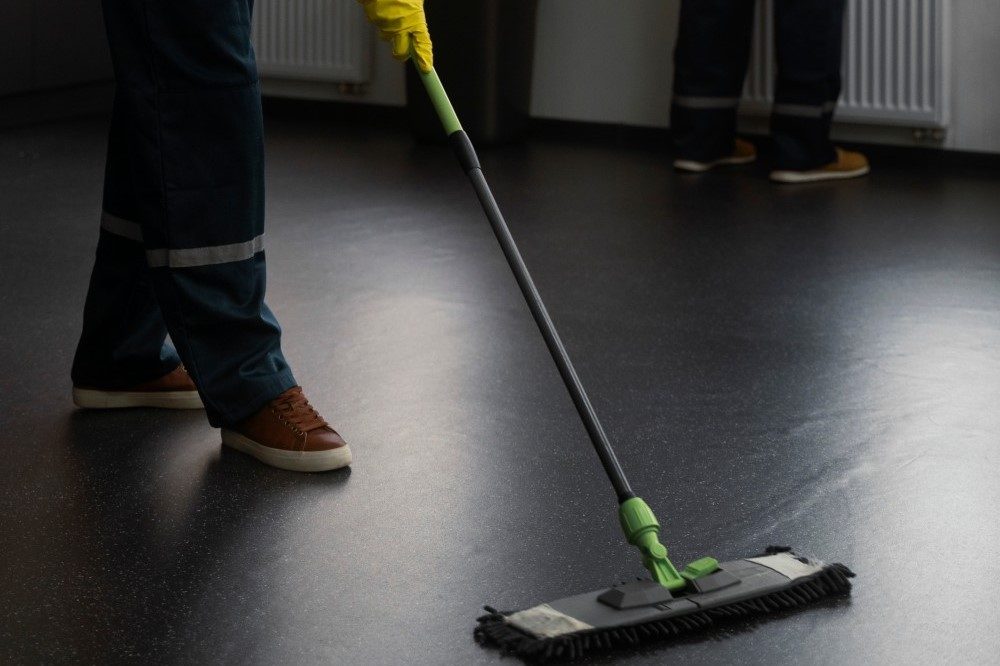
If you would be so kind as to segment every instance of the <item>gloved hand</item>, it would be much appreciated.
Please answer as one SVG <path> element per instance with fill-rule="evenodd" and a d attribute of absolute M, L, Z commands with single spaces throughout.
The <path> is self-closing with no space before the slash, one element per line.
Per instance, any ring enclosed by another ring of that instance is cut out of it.
<path fill-rule="evenodd" d="M 424 0 L 358 0 L 362 5 L 370 22 L 378 28 L 381 38 L 391 43 L 393 56 L 398 60 L 405 61 L 412 53 L 416 64 L 421 71 L 426 72 L 430 71 L 433 65 L 432 45 L 423 8 Z"/>

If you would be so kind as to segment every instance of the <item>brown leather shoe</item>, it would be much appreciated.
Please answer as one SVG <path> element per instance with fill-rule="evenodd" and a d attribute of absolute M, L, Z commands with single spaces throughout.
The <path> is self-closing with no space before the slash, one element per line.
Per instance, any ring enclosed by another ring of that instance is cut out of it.
<path fill-rule="evenodd" d="M 179 366 L 168 374 L 155 380 L 123 389 L 112 390 L 95 387 L 74 387 L 72 393 L 74 402 L 78 407 L 96 409 L 142 407 L 149 407 L 173 409 L 202 409 L 204 406 L 194 383 L 183 366 Z"/>
<path fill-rule="evenodd" d="M 736 137 L 732 154 L 723 157 L 712 161 L 705 162 L 686 159 L 676 159 L 673 163 L 674 168 L 680 171 L 695 173 L 702 173 L 718 166 L 733 165 L 742 165 L 754 162 L 757 155 L 755 146 L 750 142 Z"/>
<path fill-rule="evenodd" d="M 352 460 L 352 454 L 345 441 L 328 424 L 309 403 L 299 386 L 287 390 L 252 416 L 234 427 L 222 429 L 222 440 L 224 444 L 253 456 L 271 466 L 294 471 L 314 472 L 331 470 L 349 465 Z"/>
<path fill-rule="evenodd" d="M 801 171 L 791 170 L 775 170 L 770 175 L 770 179 L 775 182 L 784 183 L 803 183 L 842 179 L 856 178 L 868 174 L 870 170 L 870 166 L 866 157 L 860 153 L 839 148 L 836 148 L 837 160 L 818 169 Z"/>

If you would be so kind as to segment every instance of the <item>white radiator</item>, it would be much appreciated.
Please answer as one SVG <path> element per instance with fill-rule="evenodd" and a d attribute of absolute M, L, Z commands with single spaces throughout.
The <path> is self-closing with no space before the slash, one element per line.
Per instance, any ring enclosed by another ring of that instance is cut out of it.
<path fill-rule="evenodd" d="M 253 36 L 258 68 L 262 77 L 350 84 L 363 84 L 370 80 L 372 52 L 372 31 L 365 19 L 362 7 L 354 0 L 256 0 L 254 13 Z"/>
<path fill-rule="evenodd" d="M 944 128 L 948 121 L 947 0 L 848 0 L 844 29 L 843 62 L 843 89 L 836 113 L 837 120 L 861 123 L 903 125 L 917 127 Z M 750 67 L 744 91 L 742 108 L 751 113 L 766 113 L 773 98 L 774 70 L 772 0 L 761 0 L 758 4 Z"/>

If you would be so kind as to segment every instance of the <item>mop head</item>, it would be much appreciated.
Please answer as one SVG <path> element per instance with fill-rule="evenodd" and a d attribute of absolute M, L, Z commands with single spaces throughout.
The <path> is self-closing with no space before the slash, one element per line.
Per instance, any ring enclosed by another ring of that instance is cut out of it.
<path fill-rule="evenodd" d="M 784 547 L 770 547 L 762 556 L 720 563 L 718 571 L 690 582 L 687 588 L 673 593 L 656 582 L 645 580 L 565 598 L 518 612 L 500 612 L 486 606 L 487 614 L 479 618 L 474 635 L 479 643 L 498 647 L 501 651 L 533 661 L 573 659 L 589 652 L 667 639 L 712 628 L 719 623 L 803 606 L 828 597 L 849 595 L 854 573 L 842 564 L 828 564 L 799 555 Z"/>

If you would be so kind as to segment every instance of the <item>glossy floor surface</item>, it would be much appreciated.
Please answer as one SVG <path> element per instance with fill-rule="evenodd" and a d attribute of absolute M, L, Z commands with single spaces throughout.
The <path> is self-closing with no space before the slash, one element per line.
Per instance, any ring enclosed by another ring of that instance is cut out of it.
<path fill-rule="evenodd" d="M 0 441 L 0 661 L 17 663 L 490 664 L 501 658 L 475 645 L 470 634 L 482 603 L 514 609 L 643 574 L 639 560 L 618 534 L 613 496 L 467 182 L 444 147 L 414 145 L 403 130 L 286 119 L 268 124 L 269 301 L 285 328 L 285 349 L 311 399 L 350 441 L 357 460 L 350 471 L 306 476 L 268 468 L 226 449 L 198 413 L 74 411 L 68 374 L 97 233 L 105 126 L 91 120 L 0 132 Z M 592 664 L 986 664 L 1000 653 L 1000 238 L 1000 183 L 997 171 L 935 166 L 931 159 L 883 156 L 865 180 L 797 187 L 772 187 L 761 167 L 693 177 L 674 174 L 662 149 L 541 139 L 483 155 L 490 182 L 636 489 L 656 508 L 673 554 L 680 562 L 705 554 L 734 559 L 779 543 L 852 566 L 858 573 L 853 598 L 676 645 L 621 652 Z"/>

